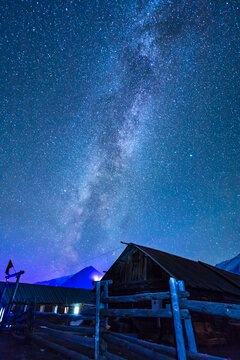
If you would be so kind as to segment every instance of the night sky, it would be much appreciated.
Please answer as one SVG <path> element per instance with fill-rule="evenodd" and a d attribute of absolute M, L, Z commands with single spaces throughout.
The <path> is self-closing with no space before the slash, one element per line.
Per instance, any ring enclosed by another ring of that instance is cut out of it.
<path fill-rule="evenodd" d="M 134 242 L 213 264 L 237 255 L 240 251 L 239 222 L 240 185 L 239 72 L 240 56 L 239 1 L 181 0 L 68 0 L 0 0 L 1 11 L 0 122 L 0 270 L 2 279 L 9 257 L 17 269 L 27 271 L 22 280 L 32 282 L 74 273 L 85 266 L 92 265 L 99 270 L 106 270 L 125 248 L 119 241 Z"/>

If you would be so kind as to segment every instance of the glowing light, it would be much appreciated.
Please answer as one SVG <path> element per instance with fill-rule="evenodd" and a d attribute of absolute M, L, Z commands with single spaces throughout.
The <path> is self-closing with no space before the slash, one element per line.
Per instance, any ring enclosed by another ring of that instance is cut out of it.
<path fill-rule="evenodd" d="M 93 278 L 94 281 L 100 281 L 102 277 L 103 276 L 98 275 L 94 275 Z"/>
<path fill-rule="evenodd" d="M 75 305 L 74 308 L 74 315 L 78 315 L 79 313 L 80 307 L 77 305 Z"/>

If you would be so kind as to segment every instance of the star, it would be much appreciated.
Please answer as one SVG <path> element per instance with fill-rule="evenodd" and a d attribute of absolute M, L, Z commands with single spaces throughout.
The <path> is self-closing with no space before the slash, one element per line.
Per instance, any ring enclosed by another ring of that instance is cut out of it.
<path fill-rule="evenodd" d="M 33 282 L 73 273 L 90 264 L 100 271 L 108 269 L 122 250 L 120 241 L 133 242 L 214 264 L 235 256 L 239 251 L 239 202 L 232 199 L 239 198 L 239 101 L 238 97 L 239 61 L 239 27 L 237 17 L 238 5 L 236 1 L 142 1 L 136 0 L 122 1 L 31 1 L 24 0 L 12 2 L 3 1 L 1 14 L 3 43 L 0 80 L 2 105 L 0 109 L 1 122 L 0 216 L 0 243 L 2 274 L 10 256 L 19 268 L 25 267 L 24 281 Z"/>

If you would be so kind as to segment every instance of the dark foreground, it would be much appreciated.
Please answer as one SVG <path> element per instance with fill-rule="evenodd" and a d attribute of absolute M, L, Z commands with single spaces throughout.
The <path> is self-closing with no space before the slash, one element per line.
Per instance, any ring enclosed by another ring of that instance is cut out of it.
<path fill-rule="evenodd" d="M 23 340 L 14 338 L 11 334 L 6 334 L 0 333 L 0 359 L 3 360 L 60 360 L 61 356 L 37 345 Z"/>
<path fill-rule="evenodd" d="M 58 354 L 38 345 L 39 344 L 32 343 L 19 339 L 14 338 L 11 334 L 0 333 L 0 359 L 3 360 L 62 360 L 63 358 L 61 354 Z M 239 350 L 236 343 L 236 347 L 229 349 L 229 352 L 224 351 L 226 357 L 233 360 L 239 360 Z M 216 355 L 222 356 L 223 352 L 221 348 L 219 348 L 219 351 L 216 351 L 216 347 L 212 353 Z M 129 358 L 132 359 L 131 355 Z"/>

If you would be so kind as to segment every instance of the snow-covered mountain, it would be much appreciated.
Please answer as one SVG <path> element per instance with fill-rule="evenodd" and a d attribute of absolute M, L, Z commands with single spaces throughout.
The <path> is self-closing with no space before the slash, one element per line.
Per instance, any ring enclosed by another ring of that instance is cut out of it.
<path fill-rule="evenodd" d="M 227 271 L 229 271 L 240 275 L 240 254 L 237 255 L 237 256 L 229 260 L 224 261 L 216 265 L 216 267 L 223 269 Z"/>
<path fill-rule="evenodd" d="M 96 281 L 102 278 L 103 274 L 102 274 L 92 266 L 89 266 L 72 275 L 70 275 L 49 280 L 45 281 L 37 282 L 37 284 L 43 285 L 58 286 L 69 287 L 80 288 L 89 289 L 93 289 L 92 281 Z"/>

